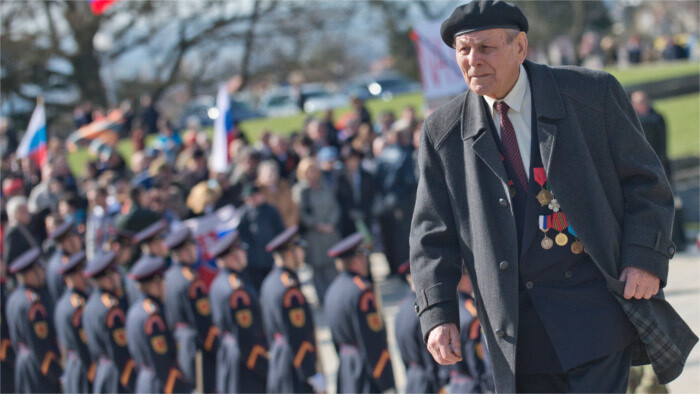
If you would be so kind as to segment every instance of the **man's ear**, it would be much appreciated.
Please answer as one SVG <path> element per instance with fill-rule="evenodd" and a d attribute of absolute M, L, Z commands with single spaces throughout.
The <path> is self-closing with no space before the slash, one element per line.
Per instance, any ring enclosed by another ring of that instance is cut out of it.
<path fill-rule="evenodd" d="M 528 46 L 528 41 L 526 33 L 521 31 L 515 38 L 516 42 L 517 52 L 518 58 L 521 64 L 526 58 Z"/>

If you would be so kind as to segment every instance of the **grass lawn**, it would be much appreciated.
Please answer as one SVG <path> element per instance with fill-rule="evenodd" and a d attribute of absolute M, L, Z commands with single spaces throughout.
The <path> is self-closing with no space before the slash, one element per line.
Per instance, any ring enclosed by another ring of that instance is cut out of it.
<path fill-rule="evenodd" d="M 654 105 L 658 112 L 662 114 L 666 121 L 668 135 L 667 139 L 668 143 L 668 151 L 670 159 L 686 156 L 698 156 L 700 153 L 700 93 L 695 93 L 656 101 Z"/>
<path fill-rule="evenodd" d="M 627 68 L 615 68 L 609 67 L 604 70 L 612 74 L 619 80 L 622 85 L 632 85 L 642 83 L 658 81 L 671 78 L 696 74 L 700 74 L 700 64 L 696 61 L 687 62 L 685 61 L 670 63 L 660 63 L 644 65 Z"/>
<path fill-rule="evenodd" d="M 674 158 L 690 155 L 698 155 L 700 151 L 700 96 L 698 93 L 656 101 L 655 106 L 666 118 L 669 135 L 669 157 Z M 661 80 L 685 75 L 700 74 L 700 64 L 696 62 L 677 62 L 672 63 L 644 65 L 625 69 L 607 68 L 623 85 L 628 85 Z M 241 127 L 251 141 L 257 140 L 261 134 L 267 130 L 285 135 L 301 130 L 306 114 L 299 114 L 287 117 L 258 119 L 242 122 Z M 398 116 L 405 106 L 413 106 L 418 114 L 423 113 L 423 97 L 421 93 L 416 93 L 397 96 L 392 101 L 370 100 L 365 104 L 375 119 L 381 112 L 392 111 Z M 87 149 L 81 149 L 67 158 L 74 174 L 82 174 L 85 162 L 89 157 Z M 118 146 L 118 150 L 128 162 L 132 152 L 130 140 L 121 140 Z M 336 109 L 334 113 L 336 119 L 350 110 L 350 106 Z"/>

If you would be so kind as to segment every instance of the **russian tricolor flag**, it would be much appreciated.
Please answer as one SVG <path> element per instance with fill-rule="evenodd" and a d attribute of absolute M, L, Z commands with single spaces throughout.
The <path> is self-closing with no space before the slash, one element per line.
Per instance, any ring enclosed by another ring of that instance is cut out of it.
<path fill-rule="evenodd" d="M 41 167 L 46 163 L 47 155 L 47 143 L 46 120 L 44 105 L 42 100 L 38 100 L 38 103 L 30 119 L 29 125 L 17 149 L 17 155 L 19 158 L 30 157 Z"/>
<path fill-rule="evenodd" d="M 234 122 L 226 83 L 222 83 L 219 87 L 216 103 L 218 112 L 214 125 L 214 131 L 212 149 L 212 154 L 210 164 L 210 170 L 217 172 L 226 172 L 229 160 L 228 149 L 229 143 L 234 139 L 233 130 Z"/>
<path fill-rule="evenodd" d="M 118 0 L 88 0 L 90 7 L 94 15 L 99 15 L 106 11 L 113 3 L 117 1 Z"/>

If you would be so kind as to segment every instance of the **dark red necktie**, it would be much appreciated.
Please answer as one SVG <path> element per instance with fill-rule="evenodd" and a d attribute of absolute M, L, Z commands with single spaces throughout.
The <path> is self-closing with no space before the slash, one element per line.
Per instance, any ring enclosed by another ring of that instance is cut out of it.
<path fill-rule="evenodd" d="M 506 158 L 523 188 L 527 193 L 527 184 L 528 182 L 519 147 L 514 128 L 507 114 L 509 107 L 505 102 L 497 102 L 494 104 L 500 119 L 500 128 L 501 140 L 505 150 L 505 154 Z"/>

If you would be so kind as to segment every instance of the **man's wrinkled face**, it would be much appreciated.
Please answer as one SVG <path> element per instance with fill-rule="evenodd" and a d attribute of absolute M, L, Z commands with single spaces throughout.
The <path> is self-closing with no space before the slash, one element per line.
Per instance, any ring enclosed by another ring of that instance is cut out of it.
<path fill-rule="evenodd" d="M 455 38 L 456 59 L 470 89 L 479 95 L 486 96 L 496 99 L 501 99 L 506 96 L 517 80 L 520 66 L 525 59 L 527 51 L 527 38 L 524 32 L 518 33 L 515 37 L 509 36 L 509 29 L 487 29 L 464 34 Z"/>

